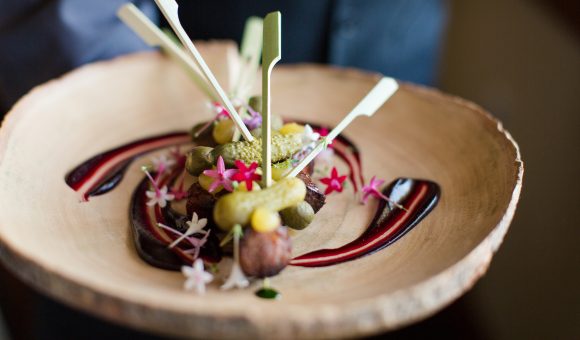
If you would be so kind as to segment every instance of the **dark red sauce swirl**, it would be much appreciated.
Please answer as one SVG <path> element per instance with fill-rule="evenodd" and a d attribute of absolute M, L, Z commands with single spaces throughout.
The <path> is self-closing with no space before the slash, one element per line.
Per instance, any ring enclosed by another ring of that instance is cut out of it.
<path fill-rule="evenodd" d="M 408 209 L 402 210 L 385 201 L 379 202 L 374 218 L 366 230 L 358 238 L 336 249 L 320 249 L 298 256 L 292 260 L 291 265 L 309 267 L 327 266 L 352 260 L 373 253 L 390 245 L 415 227 L 437 204 L 440 194 L 440 187 L 432 181 L 401 178 L 391 183 L 382 193 Z M 136 158 L 158 149 L 190 143 L 190 138 L 188 132 L 174 132 L 132 142 L 93 157 L 77 166 L 65 176 L 66 184 L 81 195 L 83 202 L 94 196 L 104 194 L 114 189 L 121 181 L 128 167 Z M 148 181 L 144 178 L 134 191 L 131 203 L 130 218 L 136 248 L 141 258 L 151 265 L 164 269 L 177 270 L 184 264 L 191 264 L 191 256 L 184 252 L 182 244 L 170 249 L 166 245 L 177 237 L 160 230 L 156 225 L 157 220 L 179 231 L 185 231 L 186 216 L 180 214 L 168 207 L 162 209 L 157 206 L 153 208 L 147 206 L 145 194 L 149 187 Z M 349 169 L 349 178 L 355 192 L 364 184 L 360 151 L 350 140 L 343 136 L 338 136 L 333 143 L 335 154 L 347 164 Z M 222 255 L 216 234 L 209 237 L 200 254 L 203 259 L 209 262 L 218 262 Z M 166 183 L 173 182 L 181 170 L 177 169 L 165 178 Z"/>

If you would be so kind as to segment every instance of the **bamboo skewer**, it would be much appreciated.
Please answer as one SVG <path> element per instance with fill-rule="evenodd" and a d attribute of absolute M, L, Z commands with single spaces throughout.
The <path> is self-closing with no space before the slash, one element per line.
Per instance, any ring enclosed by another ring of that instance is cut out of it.
<path fill-rule="evenodd" d="M 230 100 L 205 62 L 203 58 L 183 28 L 179 20 L 178 13 L 178 5 L 175 0 L 154 0 L 176 34 L 177 36 L 193 57 L 202 73 L 213 88 L 217 94 L 220 100 L 228 112 L 244 138 L 249 141 L 253 141 L 253 137 L 243 122 Z"/>
<path fill-rule="evenodd" d="M 398 83 L 393 79 L 388 77 L 384 77 L 374 87 L 355 107 L 323 140 L 319 141 L 315 148 L 303 159 L 297 164 L 287 176 L 288 177 L 295 177 L 321 152 L 325 149 L 328 144 L 335 138 L 356 118 L 363 115 L 370 117 L 398 90 Z"/>
<path fill-rule="evenodd" d="M 247 101 L 248 93 L 251 89 L 255 80 L 255 74 L 257 73 L 260 63 L 260 59 L 262 51 L 263 37 L 263 19 L 258 17 L 250 17 L 246 22 L 241 44 L 240 53 L 242 66 L 233 89 L 233 96 L 242 100 L 243 101 Z"/>
<path fill-rule="evenodd" d="M 268 187 L 272 184 L 271 167 L 271 114 L 270 109 L 271 105 L 270 84 L 271 73 L 274 66 L 281 58 L 281 12 L 272 12 L 267 15 L 264 20 L 262 60 L 262 156 L 262 167 L 263 175 L 262 182 L 264 187 Z"/>
<path fill-rule="evenodd" d="M 122 6 L 117 13 L 118 17 L 129 27 L 143 40 L 150 46 L 155 47 L 159 46 L 166 52 L 180 63 L 187 71 L 195 83 L 208 98 L 213 101 L 219 101 L 214 92 L 209 88 L 207 83 L 201 74 L 197 66 L 191 58 L 173 41 L 161 30 L 141 11 L 131 3 Z"/>

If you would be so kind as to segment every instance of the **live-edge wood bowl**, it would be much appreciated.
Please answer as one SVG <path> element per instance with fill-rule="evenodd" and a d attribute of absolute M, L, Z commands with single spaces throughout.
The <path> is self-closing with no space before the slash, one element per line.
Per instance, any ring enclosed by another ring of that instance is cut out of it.
<path fill-rule="evenodd" d="M 429 216 L 394 245 L 366 257 L 335 266 L 319 268 L 288 267 L 272 284 L 284 294 L 281 300 L 269 301 L 256 298 L 251 290 L 219 291 L 219 282 L 213 283 L 203 297 L 182 290 L 183 274 L 154 268 L 139 258 L 132 243 L 128 215 L 130 196 L 142 174 L 136 161 L 119 187 L 110 193 L 81 204 L 76 194 L 64 184 L 64 176 L 73 166 L 98 153 L 129 141 L 165 132 L 183 130 L 210 116 L 203 97 L 179 67 L 159 53 L 147 52 L 88 65 L 35 89 L 16 104 L 1 125 L 0 139 L 0 257 L 4 264 L 31 286 L 67 304 L 118 323 L 161 334 L 207 338 L 226 337 L 267 338 L 341 337 L 363 335 L 394 329 L 430 316 L 467 291 L 486 271 L 512 220 L 522 185 L 523 166 L 516 143 L 498 121 L 473 103 L 426 88 L 406 84 L 371 118 L 359 118 L 344 133 L 361 148 L 365 177 L 376 175 L 389 181 L 399 177 L 423 178 L 437 182 L 442 188 L 441 202 Z M 273 111 L 285 117 L 334 126 L 379 79 L 377 74 L 317 65 L 277 66 L 272 77 Z M 373 205 L 361 206 L 349 190 L 345 194 L 332 196 L 311 227 L 294 235 L 294 255 L 322 247 L 335 247 L 357 237 L 371 218 Z M 199 43 L 199 47 L 224 85 L 229 82 L 229 70 L 237 61 L 231 44 Z"/>

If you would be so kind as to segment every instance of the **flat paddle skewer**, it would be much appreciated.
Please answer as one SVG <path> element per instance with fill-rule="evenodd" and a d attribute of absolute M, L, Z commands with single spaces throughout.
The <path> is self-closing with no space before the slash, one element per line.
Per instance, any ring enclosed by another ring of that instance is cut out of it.
<path fill-rule="evenodd" d="M 262 142 L 262 167 L 263 175 L 262 182 L 264 187 L 268 187 L 272 185 L 271 164 L 271 107 L 270 84 L 271 73 L 274 66 L 281 58 L 281 12 L 272 12 L 267 15 L 264 20 L 262 60 L 262 130 L 261 134 Z"/>
<path fill-rule="evenodd" d="M 363 115 L 370 117 L 398 90 L 398 84 L 394 79 L 387 77 L 383 77 L 376 85 L 332 131 L 318 143 L 314 149 L 291 170 L 287 177 L 295 177 L 321 152 L 356 118 Z"/>

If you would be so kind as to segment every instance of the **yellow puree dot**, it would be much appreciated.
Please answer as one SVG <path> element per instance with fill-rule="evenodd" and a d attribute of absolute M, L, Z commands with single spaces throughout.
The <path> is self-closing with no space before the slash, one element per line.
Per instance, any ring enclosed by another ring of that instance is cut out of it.
<path fill-rule="evenodd" d="M 258 232 L 270 232 L 278 228 L 281 224 L 280 216 L 277 212 L 273 211 L 267 209 L 262 207 L 258 207 L 253 211 L 251 218 L 251 224 L 253 229 Z"/>
<path fill-rule="evenodd" d="M 286 135 L 287 134 L 299 133 L 303 133 L 304 129 L 304 126 L 301 125 L 296 123 L 287 123 L 280 128 L 279 132 L 282 134 Z"/>

